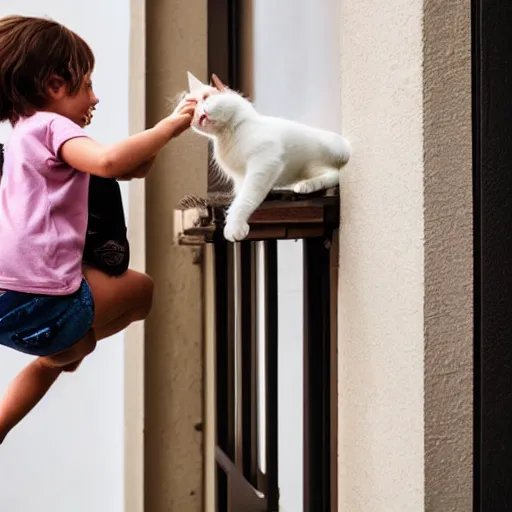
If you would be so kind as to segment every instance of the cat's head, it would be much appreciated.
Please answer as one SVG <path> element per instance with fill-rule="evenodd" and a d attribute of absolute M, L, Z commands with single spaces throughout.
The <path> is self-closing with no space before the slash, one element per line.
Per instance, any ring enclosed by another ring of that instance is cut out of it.
<path fill-rule="evenodd" d="M 216 75 L 213 75 L 211 85 L 204 84 L 189 72 L 189 94 L 197 101 L 197 105 L 191 126 L 196 132 L 209 137 L 214 137 L 223 131 L 235 125 L 240 118 L 255 114 L 255 112 L 250 102 L 245 99 L 241 95 L 225 86 Z"/>

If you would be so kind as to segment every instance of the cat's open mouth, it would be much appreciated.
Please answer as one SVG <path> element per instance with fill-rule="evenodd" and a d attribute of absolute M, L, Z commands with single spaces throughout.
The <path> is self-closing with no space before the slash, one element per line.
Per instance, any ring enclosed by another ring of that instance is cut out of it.
<path fill-rule="evenodd" d="M 204 113 L 200 115 L 198 123 L 202 128 L 209 119 L 207 114 L 205 113 Z"/>

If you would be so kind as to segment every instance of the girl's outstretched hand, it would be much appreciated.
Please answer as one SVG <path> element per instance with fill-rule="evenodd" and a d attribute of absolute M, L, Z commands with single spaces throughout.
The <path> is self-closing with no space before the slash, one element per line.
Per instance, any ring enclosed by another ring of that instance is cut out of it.
<path fill-rule="evenodd" d="M 189 128 L 194 114 L 197 103 L 197 100 L 187 96 L 182 99 L 175 109 L 173 113 L 169 116 L 174 122 L 175 128 L 174 137 L 176 137 Z"/>

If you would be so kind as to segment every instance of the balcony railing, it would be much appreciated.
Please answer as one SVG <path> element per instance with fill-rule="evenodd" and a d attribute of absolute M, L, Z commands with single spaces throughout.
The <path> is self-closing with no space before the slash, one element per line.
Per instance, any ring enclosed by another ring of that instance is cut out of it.
<path fill-rule="evenodd" d="M 303 402 L 303 494 L 304 512 L 334 512 L 337 508 L 337 474 L 336 469 L 337 447 L 337 273 L 339 201 L 337 190 L 313 197 L 299 197 L 289 193 L 272 194 L 250 219 L 251 230 L 248 239 L 240 243 L 229 243 L 223 238 L 222 231 L 227 201 L 221 196 L 204 199 L 188 197 L 183 200 L 181 210 L 176 211 L 177 238 L 182 245 L 212 244 L 207 248 L 213 257 L 204 264 L 210 265 L 213 280 L 215 348 L 216 512 L 273 512 L 279 510 L 278 404 L 278 292 L 278 240 L 301 239 L 303 246 Z"/>

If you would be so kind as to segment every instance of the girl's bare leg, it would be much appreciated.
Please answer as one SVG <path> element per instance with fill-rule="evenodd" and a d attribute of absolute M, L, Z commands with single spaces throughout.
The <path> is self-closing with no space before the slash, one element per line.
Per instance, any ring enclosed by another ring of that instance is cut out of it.
<path fill-rule="evenodd" d="M 153 282 L 149 276 L 130 269 L 120 277 L 112 277 L 93 268 L 84 267 L 84 275 L 91 289 L 94 301 L 95 315 L 93 325 L 98 340 L 116 333 L 128 326 L 132 322 L 146 318 L 151 308 L 153 293 Z"/>
<path fill-rule="evenodd" d="M 96 343 L 92 329 L 86 337 L 76 344 L 72 348 L 62 352 L 56 361 L 49 357 L 39 357 L 26 366 L 14 379 L 9 385 L 0 402 L 0 445 L 11 429 L 15 427 L 38 403 L 57 379 L 63 370 L 63 366 L 82 359 L 94 350 Z"/>
<path fill-rule="evenodd" d="M 94 350 L 97 340 L 110 336 L 122 330 L 134 321 L 143 320 L 147 315 L 151 307 L 153 290 L 152 280 L 144 274 L 129 270 L 120 277 L 111 277 L 94 269 L 84 268 L 84 274 L 91 288 L 95 305 L 95 316 L 92 329 L 86 337 L 69 349 L 51 356 L 37 358 L 24 368 L 10 384 L 0 402 L 0 445 L 9 432 L 13 428 L 32 410 L 47 392 L 63 371 L 71 372 L 76 370 L 83 359 Z"/>

